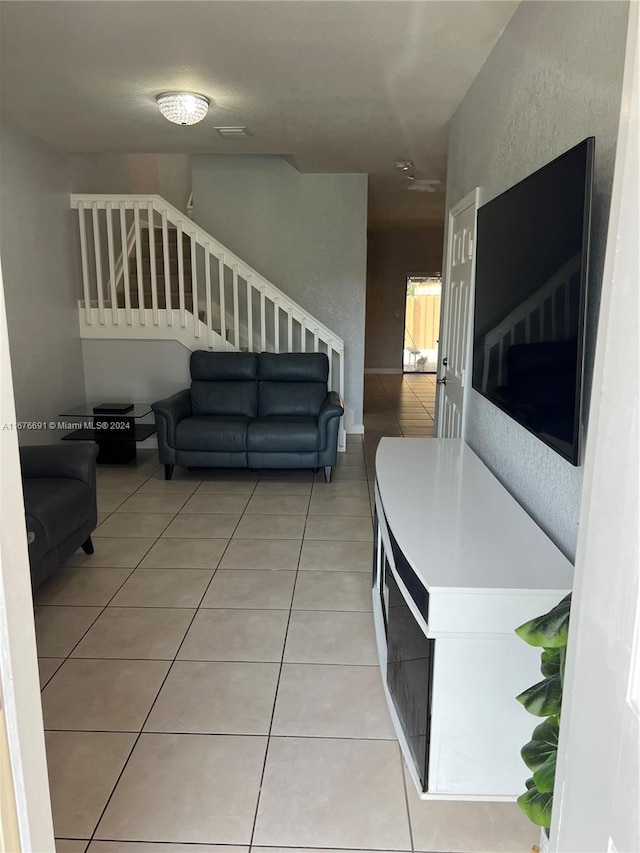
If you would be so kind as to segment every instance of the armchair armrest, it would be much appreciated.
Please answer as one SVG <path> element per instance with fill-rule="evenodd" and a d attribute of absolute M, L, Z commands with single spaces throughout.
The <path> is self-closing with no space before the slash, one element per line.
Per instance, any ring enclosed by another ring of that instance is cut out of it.
<path fill-rule="evenodd" d="M 152 409 L 155 414 L 159 441 L 164 439 L 169 447 L 175 448 L 175 429 L 178 423 L 185 418 L 190 416 L 192 412 L 190 393 L 190 389 L 184 389 L 170 397 L 152 404 Z"/>
<path fill-rule="evenodd" d="M 320 445 L 324 450 L 327 445 L 327 438 L 328 432 L 327 427 L 331 420 L 341 417 L 344 413 L 343 402 L 337 392 L 333 391 L 329 391 L 326 398 L 321 407 L 318 416 L 318 427 L 320 435 Z"/>
<path fill-rule="evenodd" d="M 60 478 L 77 479 L 95 488 L 95 461 L 98 451 L 97 445 L 90 443 L 80 443 L 73 445 L 50 445 L 24 446 L 20 448 L 20 458 L 22 475 L 23 479 L 38 478 Z"/>

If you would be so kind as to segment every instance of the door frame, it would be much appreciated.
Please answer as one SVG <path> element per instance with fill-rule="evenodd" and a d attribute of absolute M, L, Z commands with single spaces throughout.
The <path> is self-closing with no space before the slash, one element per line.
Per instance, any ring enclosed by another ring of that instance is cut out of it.
<path fill-rule="evenodd" d="M 471 374 L 472 356 L 472 340 L 475 294 L 476 247 L 475 240 L 477 233 L 477 212 L 481 204 L 481 187 L 476 187 L 450 208 L 447 215 L 446 224 L 444 273 L 442 281 L 442 297 L 440 323 L 440 338 L 438 348 L 438 358 L 436 396 L 436 436 L 441 437 L 443 418 L 444 399 L 443 386 L 440 380 L 441 374 L 441 353 L 449 350 L 450 342 L 445 339 L 447 327 L 446 323 L 449 306 L 449 301 L 453 246 L 453 219 L 470 207 L 475 206 L 474 240 L 470 289 L 469 319 L 464 333 L 467 337 L 467 345 L 465 371 L 465 381 L 463 385 L 463 405 L 461 439 L 466 440 L 466 415 L 470 384 L 468 380 Z"/>
<path fill-rule="evenodd" d="M 404 346 L 406 331 L 407 309 L 407 283 L 410 278 L 423 278 L 440 276 L 441 282 L 445 282 L 441 272 L 427 273 L 409 272 L 405 274 L 405 281 L 403 319 L 403 328 L 401 352 L 401 372 L 403 376 L 408 372 L 404 370 Z M 436 360 L 436 371 L 418 372 L 425 375 L 430 375 L 437 374 L 437 370 L 440 348 L 440 344 L 438 340 Z M 441 307 L 440 322 L 442 319 L 442 294 L 441 297 Z M 440 326 L 438 333 L 440 335 Z"/>

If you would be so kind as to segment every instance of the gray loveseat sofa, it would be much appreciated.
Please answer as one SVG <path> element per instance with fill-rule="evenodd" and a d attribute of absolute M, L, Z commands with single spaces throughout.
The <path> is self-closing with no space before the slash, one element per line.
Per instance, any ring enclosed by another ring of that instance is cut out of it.
<path fill-rule="evenodd" d="M 81 546 L 87 554 L 94 553 L 90 536 L 97 524 L 96 489 L 96 458 L 98 450 L 95 444 L 82 443 L 69 446 L 61 445 L 26 446 L 20 447 L 20 457 L 32 587 L 33 591 Z"/>
<path fill-rule="evenodd" d="M 320 353 L 284 354 L 262 353 L 228 353 L 197 351 L 192 353 L 190 363 L 192 386 L 152 405 L 156 420 L 160 461 L 165 464 L 165 477 L 170 480 L 175 464 L 190 467 L 259 468 L 324 468 L 325 478 L 330 483 L 332 469 L 336 461 L 339 420 L 344 411 L 339 395 L 327 389 L 329 366 L 327 355 Z"/>

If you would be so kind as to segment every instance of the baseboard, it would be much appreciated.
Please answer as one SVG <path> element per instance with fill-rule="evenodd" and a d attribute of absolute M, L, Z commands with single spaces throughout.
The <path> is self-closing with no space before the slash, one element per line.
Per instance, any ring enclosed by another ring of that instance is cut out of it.
<path fill-rule="evenodd" d="M 353 424 L 347 433 L 347 436 L 352 435 L 362 435 L 365 433 L 365 429 L 364 424 Z"/>
<path fill-rule="evenodd" d="M 364 371 L 365 374 L 402 374 L 403 372 L 402 368 L 365 368 Z"/>

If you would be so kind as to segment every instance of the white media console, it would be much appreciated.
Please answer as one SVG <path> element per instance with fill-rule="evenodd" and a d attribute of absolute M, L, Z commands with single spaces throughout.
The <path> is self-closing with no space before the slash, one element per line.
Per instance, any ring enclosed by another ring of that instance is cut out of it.
<path fill-rule="evenodd" d="M 528 772 L 520 757 L 520 748 L 529 740 L 536 721 L 513 697 L 541 679 L 539 651 L 526 645 L 513 632 L 520 624 L 551 609 L 572 589 L 573 566 L 464 442 L 452 439 L 409 439 L 383 438 L 376 455 L 373 607 L 382 679 L 396 731 L 416 787 L 423 799 L 513 800 L 523 792 Z"/>

